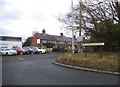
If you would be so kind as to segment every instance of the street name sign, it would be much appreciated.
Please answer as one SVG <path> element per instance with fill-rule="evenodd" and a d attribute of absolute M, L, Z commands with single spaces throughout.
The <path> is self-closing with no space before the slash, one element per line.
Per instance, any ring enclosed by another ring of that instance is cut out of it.
<path fill-rule="evenodd" d="M 101 42 L 99 43 L 84 43 L 83 46 L 101 46 L 106 44 L 102 42 Z"/>

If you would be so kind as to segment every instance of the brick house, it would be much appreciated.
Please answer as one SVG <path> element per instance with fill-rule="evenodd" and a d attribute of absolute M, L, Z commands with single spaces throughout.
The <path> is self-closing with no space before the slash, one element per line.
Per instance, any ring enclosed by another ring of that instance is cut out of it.
<path fill-rule="evenodd" d="M 52 43 L 56 46 L 54 47 L 57 47 L 61 45 L 65 47 L 67 47 L 67 49 L 71 49 L 72 42 L 72 38 L 64 36 L 63 33 L 60 33 L 60 36 L 54 35 L 52 35 L 46 34 L 45 30 L 43 28 L 42 33 L 36 33 L 33 38 L 31 44 L 31 46 L 36 46 L 40 48 L 42 48 L 44 45 L 44 43 Z"/>

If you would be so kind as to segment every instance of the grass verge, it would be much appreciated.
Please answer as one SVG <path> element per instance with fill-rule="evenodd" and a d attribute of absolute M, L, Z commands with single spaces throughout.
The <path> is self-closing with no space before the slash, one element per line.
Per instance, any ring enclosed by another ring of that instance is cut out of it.
<path fill-rule="evenodd" d="M 103 57 L 104 58 L 99 58 L 99 54 L 94 53 L 93 55 L 93 53 L 87 54 L 87 58 L 85 58 L 83 54 L 78 54 L 64 53 L 66 54 L 62 54 L 61 57 L 60 55 L 58 59 L 56 59 L 56 63 L 57 62 L 69 65 L 77 66 L 81 67 L 90 68 L 96 69 L 109 71 L 118 72 L 120 71 L 120 66 L 118 65 L 118 61 L 119 57 L 117 53 L 105 53 Z"/>

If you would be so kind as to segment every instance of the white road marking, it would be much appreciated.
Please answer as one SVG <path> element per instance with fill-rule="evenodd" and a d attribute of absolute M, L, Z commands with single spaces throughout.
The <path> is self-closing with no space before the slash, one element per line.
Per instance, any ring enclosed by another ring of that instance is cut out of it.
<path fill-rule="evenodd" d="M 26 59 L 21 58 L 17 58 L 21 60 L 22 61 Z"/>

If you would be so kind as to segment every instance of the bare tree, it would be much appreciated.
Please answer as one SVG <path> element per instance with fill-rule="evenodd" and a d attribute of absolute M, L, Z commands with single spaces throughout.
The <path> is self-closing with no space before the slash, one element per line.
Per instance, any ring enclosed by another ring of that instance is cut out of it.
<path fill-rule="evenodd" d="M 106 0 L 105 2 L 96 1 L 92 2 L 88 1 L 90 2 L 87 1 L 83 2 L 82 13 L 82 30 L 87 31 L 86 29 L 90 28 L 95 30 L 96 31 L 100 32 L 99 31 L 97 27 L 100 26 L 97 24 L 105 20 L 111 20 L 115 23 L 120 23 L 120 2 L 117 1 L 116 3 L 115 0 L 109 0 L 111 1 L 107 0 L 109 1 Z M 64 26 L 63 27 L 67 29 L 71 29 L 72 16 L 71 12 L 68 12 L 67 14 L 63 16 L 61 15 L 57 17 L 58 20 L 63 23 Z M 74 6 L 74 24 L 75 26 L 76 24 L 75 29 L 77 32 L 79 28 L 79 14 L 80 8 L 79 4 L 78 4 Z"/>

